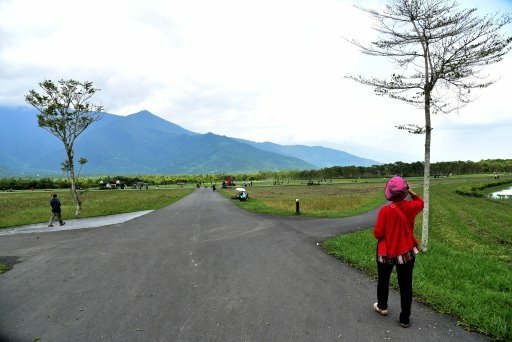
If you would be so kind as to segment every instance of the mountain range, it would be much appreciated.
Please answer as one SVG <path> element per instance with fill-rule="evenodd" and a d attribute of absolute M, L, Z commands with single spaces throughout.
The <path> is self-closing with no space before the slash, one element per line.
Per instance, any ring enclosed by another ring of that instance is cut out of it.
<path fill-rule="evenodd" d="M 280 145 L 269 142 L 261 143 L 219 135 L 213 133 L 201 134 L 193 132 L 161 118 L 147 111 L 143 111 L 127 116 L 123 116 L 105 113 L 102 119 L 90 125 L 75 141 L 75 160 L 83 157 L 88 160 L 83 169 L 81 174 L 94 175 L 178 174 L 231 173 L 253 172 L 261 170 L 294 170 L 315 169 L 333 166 L 372 166 L 380 162 L 359 157 L 346 152 L 319 146 L 289 145 Z M 65 158 L 64 148 L 61 141 L 50 133 L 37 125 L 36 109 L 24 107 L 0 107 L 0 126 L 2 130 L 0 137 L 0 177 L 43 175 L 53 176 L 62 175 L 61 163 Z"/>

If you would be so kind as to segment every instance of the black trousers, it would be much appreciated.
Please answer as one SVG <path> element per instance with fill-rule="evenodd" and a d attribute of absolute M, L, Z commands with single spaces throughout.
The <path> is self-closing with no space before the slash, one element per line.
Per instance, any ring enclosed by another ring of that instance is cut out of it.
<path fill-rule="evenodd" d="M 409 324 L 409 318 L 411 313 L 412 297 L 412 293 L 413 271 L 415 259 L 414 258 L 405 264 L 396 264 L 397 275 L 400 291 L 401 304 L 400 323 Z M 392 271 L 395 265 L 377 262 L 378 278 L 377 290 L 378 306 L 380 309 L 384 310 L 388 308 L 389 283 Z"/>

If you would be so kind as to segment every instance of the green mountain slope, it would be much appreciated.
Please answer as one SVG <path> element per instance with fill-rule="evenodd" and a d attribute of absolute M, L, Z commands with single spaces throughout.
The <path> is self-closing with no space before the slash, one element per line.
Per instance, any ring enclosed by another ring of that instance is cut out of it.
<path fill-rule="evenodd" d="M 85 157 L 89 162 L 84 166 L 83 174 L 103 175 L 142 174 L 185 174 L 231 172 L 254 172 L 260 170 L 290 170 L 311 169 L 335 165 L 371 165 L 367 160 L 338 151 L 321 147 L 295 146 L 285 146 L 269 143 L 258 143 L 212 134 L 197 134 L 165 120 L 147 111 L 143 111 L 127 116 L 121 116 L 105 113 L 101 120 L 92 124 L 75 142 L 75 158 Z M 0 137 L 0 177 L 14 174 L 18 176 L 39 174 L 44 175 L 61 175 L 60 167 L 65 158 L 64 150 L 61 142 L 48 132 L 37 126 L 36 110 L 27 108 L 16 108 L 0 107 L 0 124 L 4 129 Z"/>

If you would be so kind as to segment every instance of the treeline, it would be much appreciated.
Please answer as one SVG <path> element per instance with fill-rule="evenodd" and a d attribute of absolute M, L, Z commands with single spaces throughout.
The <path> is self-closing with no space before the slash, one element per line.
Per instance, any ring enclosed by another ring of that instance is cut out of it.
<path fill-rule="evenodd" d="M 214 174 L 212 175 L 156 175 L 134 176 L 120 176 L 86 177 L 82 177 L 77 180 L 77 186 L 82 189 L 98 188 L 106 188 L 100 184 L 115 183 L 118 181 L 124 184 L 128 187 L 142 183 L 152 185 L 164 185 L 205 184 L 220 184 L 227 176 L 227 174 Z M 44 189 L 55 189 L 70 188 L 71 184 L 67 178 L 17 178 L 12 177 L 8 178 L 0 178 L 0 191 L 17 190 Z M 240 174 L 234 179 L 255 180 L 262 178 L 256 175 Z"/>
<path fill-rule="evenodd" d="M 239 184 L 244 182 L 268 180 L 274 180 L 278 181 L 291 180 L 346 179 L 386 177 L 392 175 L 400 175 L 406 177 L 423 176 L 423 162 L 406 163 L 400 162 L 378 165 L 368 167 L 356 166 L 332 167 L 315 170 L 291 171 L 260 171 L 256 173 L 230 174 Z M 77 184 L 81 188 L 98 188 L 101 181 L 105 183 L 119 181 L 125 184 L 129 187 L 141 182 L 153 185 L 194 184 L 199 183 L 203 185 L 220 184 L 229 175 L 222 173 L 218 174 L 182 175 L 156 175 L 138 176 L 84 177 L 79 179 Z M 493 160 L 483 160 L 478 162 L 466 161 L 431 163 L 431 177 L 455 175 L 474 174 L 512 173 L 512 159 L 495 159 Z M 11 190 L 47 189 L 70 188 L 70 181 L 65 178 L 2 178 L 0 182 L 0 190 Z"/>
<path fill-rule="evenodd" d="M 347 178 L 365 178 L 386 177 L 392 175 L 400 175 L 406 177 L 424 176 L 424 162 L 418 162 L 410 163 L 396 162 L 395 163 L 376 165 L 368 167 L 346 166 L 348 167 L 332 167 L 316 170 L 302 171 L 296 172 L 291 179 L 324 179 Z M 512 159 L 495 159 L 493 160 L 482 160 L 478 162 L 468 161 L 440 162 L 431 164 L 431 177 L 440 177 L 452 175 L 499 173 L 508 173 L 512 172 Z"/>

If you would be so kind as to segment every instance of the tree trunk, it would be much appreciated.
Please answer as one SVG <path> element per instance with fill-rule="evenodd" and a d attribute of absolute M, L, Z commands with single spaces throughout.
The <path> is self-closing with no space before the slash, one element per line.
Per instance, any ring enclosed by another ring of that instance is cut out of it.
<path fill-rule="evenodd" d="M 424 207 L 423 212 L 422 231 L 420 248 L 423 252 L 427 251 L 429 232 L 429 208 L 430 186 L 430 156 L 431 138 L 431 134 L 430 105 L 430 92 L 426 90 L 425 95 L 425 132 L 425 147 L 424 154 L 425 152 L 424 169 L 423 191 Z"/>
<path fill-rule="evenodd" d="M 66 146 L 67 156 L 68 156 L 69 168 L 69 172 L 71 184 L 71 192 L 76 204 L 76 208 L 75 215 L 77 218 L 80 217 L 81 202 L 77 191 L 76 184 L 75 174 L 74 170 L 73 151 L 71 147 Z"/>

